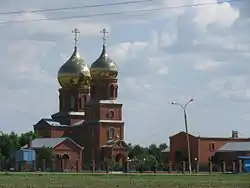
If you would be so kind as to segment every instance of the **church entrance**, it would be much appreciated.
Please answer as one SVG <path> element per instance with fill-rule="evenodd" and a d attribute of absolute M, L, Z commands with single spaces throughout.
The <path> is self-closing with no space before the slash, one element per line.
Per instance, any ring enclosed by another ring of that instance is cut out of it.
<path fill-rule="evenodd" d="M 62 157 L 63 162 L 62 160 L 63 164 L 63 170 L 69 170 L 69 156 L 66 154 L 65 153 Z"/>
<path fill-rule="evenodd" d="M 122 164 L 123 164 L 125 160 L 125 156 L 119 153 L 119 155 L 118 153 L 115 157 L 115 162 Z"/>
<path fill-rule="evenodd" d="M 126 164 L 126 162 L 128 154 L 128 149 L 127 145 L 124 141 L 120 140 L 115 140 L 107 143 L 106 145 L 102 146 L 103 158 L 110 159 L 112 164 L 115 165 L 115 169 L 120 169 L 120 171 L 123 170 Z"/>

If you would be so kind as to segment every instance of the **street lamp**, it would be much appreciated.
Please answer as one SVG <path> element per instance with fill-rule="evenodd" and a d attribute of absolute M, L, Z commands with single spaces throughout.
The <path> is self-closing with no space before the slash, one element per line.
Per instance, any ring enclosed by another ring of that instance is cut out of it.
<path fill-rule="evenodd" d="M 189 170 L 189 174 L 191 174 L 192 173 L 191 162 L 190 144 L 189 137 L 188 128 L 187 119 L 187 115 L 186 111 L 187 105 L 191 102 L 195 100 L 192 97 L 186 104 L 182 104 L 177 102 L 173 102 L 170 104 L 175 105 L 176 105 L 180 106 L 183 110 L 184 114 L 184 119 L 186 134 L 187 143 L 188 151 L 188 156 Z"/>

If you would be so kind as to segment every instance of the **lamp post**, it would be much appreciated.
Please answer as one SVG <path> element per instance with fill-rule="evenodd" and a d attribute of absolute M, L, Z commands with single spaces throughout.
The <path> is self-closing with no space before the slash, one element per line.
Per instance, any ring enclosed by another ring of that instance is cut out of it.
<path fill-rule="evenodd" d="M 189 174 L 192 174 L 191 161 L 190 145 L 189 136 L 188 130 L 187 117 L 186 109 L 188 104 L 193 101 L 195 100 L 192 97 L 187 103 L 183 104 L 177 102 L 173 102 L 170 104 L 175 105 L 176 105 L 180 106 L 183 110 L 184 114 L 184 119 L 186 134 L 188 154 L 188 158 L 189 170 Z"/>

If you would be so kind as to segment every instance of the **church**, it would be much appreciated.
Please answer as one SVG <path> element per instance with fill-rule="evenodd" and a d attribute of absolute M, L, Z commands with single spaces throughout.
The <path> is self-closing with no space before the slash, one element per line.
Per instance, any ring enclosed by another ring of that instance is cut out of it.
<path fill-rule="evenodd" d="M 106 41 L 107 29 L 102 29 L 103 39 L 103 44 L 100 56 L 89 66 L 81 57 L 78 49 L 77 42 L 78 29 L 74 29 L 75 43 L 73 53 L 69 59 L 60 68 L 58 72 L 58 81 L 60 85 L 59 92 L 59 110 L 49 118 L 42 118 L 39 122 L 34 125 L 34 130 L 38 137 L 29 143 L 29 147 L 34 149 L 44 147 L 52 148 L 58 158 L 63 159 L 63 170 L 76 169 L 76 163 L 82 169 L 93 164 L 98 168 L 107 159 L 122 163 L 128 158 L 128 146 L 124 140 L 124 122 L 122 116 L 122 103 L 118 102 L 118 68 L 116 63 L 108 56 Z"/>

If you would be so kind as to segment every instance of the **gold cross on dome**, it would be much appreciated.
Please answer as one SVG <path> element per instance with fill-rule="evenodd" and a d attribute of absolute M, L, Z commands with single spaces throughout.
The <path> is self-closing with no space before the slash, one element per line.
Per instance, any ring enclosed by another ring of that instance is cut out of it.
<path fill-rule="evenodd" d="M 74 34 L 75 47 L 77 47 L 78 38 L 77 38 L 79 33 L 81 32 L 76 28 L 71 32 L 74 33 Z"/>
<path fill-rule="evenodd" d="M 107 37 L 108 32 L 109 33 L 107 29 L 108 28 L 103 28 L 105 29 L 101 30 L 101 32 L 103 35 L 102 40 L 103 38 L 103 45 L 107 44 L 106 43 Z"/>

